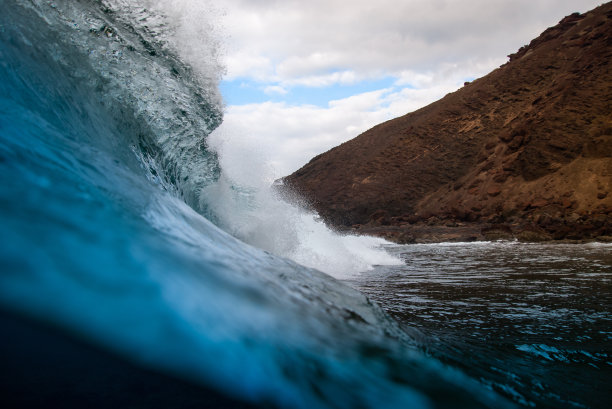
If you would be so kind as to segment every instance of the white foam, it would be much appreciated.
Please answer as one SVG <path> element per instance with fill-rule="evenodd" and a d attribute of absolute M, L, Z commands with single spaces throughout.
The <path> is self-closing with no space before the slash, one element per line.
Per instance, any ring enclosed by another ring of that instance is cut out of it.
<path fill-rule="evenodd" d="M 291 259 L 303 265 L 315 268 L 338 278 L 346 278 L 354 274 L 371 269 L 374 265 L 397 265 L 403 262 L 384 250 L 383 246 L 389 243 L 379 238 L 338 234 L 327 227 L 316 214 L 281 200 L 272 187 L 275 175 L 272 158 L 267 156 L 265 147 L 249 137 L 248 132 L 235 124 L 225 123 L 209 137 L 209 146 L 218 152 L 222 173 L 218 182 L 203 191 L 202 199 L 218 218 L 217 223 L 224 229 L 245 242 L 279 256 Z"/>
<path fill-rule="evenodd" d="M 162 29 L 163 40 L 180 54 L 183 60 L 190 64 L 199 78 L 209 85 L 208 91 L 216 91 L 216 87 L 225 71 L 222 61 L 224 42 L 222 38 L 224 31 L 219 25 L 224 12 L 216 6 L 217 1 L 207 0 L 142 0 L 138 2 L 122 0 L 111 0 L 115 3 L 123 4 L 123 8 L 128 7 L 139 9 L 143 6 L 156 11 L 150 15 L 159 19 Z M 156 22 L 147 20 L 146 23 L 149 28 Z"/>

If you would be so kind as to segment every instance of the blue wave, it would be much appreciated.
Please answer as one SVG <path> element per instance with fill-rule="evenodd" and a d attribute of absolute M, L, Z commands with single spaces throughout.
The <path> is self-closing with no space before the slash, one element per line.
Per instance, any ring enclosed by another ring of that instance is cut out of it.
<path fill-rule="evenodd" d="M 0 308 L 44 321 L 145 366 L 169 372 L 254 404 L 292 408 L 354 408 L 503 407 L 507 405 L 484 387 L 427 356 L 415 333 L 407 334 L 360 293 L 325 274 L 244 244 L 212 223 L 211 196 L 201 201 L 205 188 L 219 179 L 220 170 L 216 155 L 207 148 L 206 138 L 223 118 L 215 79 L 200 76 L 187 65 L 164 39 L 163 18 L 133 3 L 92 2 L 4 0 L 0 17 L 0 129 Z M 148 20 L 163 21 L 156 26 L 142 22 Z"/>

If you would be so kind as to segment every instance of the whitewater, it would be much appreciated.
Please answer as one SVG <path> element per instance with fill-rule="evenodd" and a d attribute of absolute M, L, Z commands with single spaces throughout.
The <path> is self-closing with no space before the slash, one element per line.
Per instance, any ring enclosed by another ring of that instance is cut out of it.
<path fill-rule="evenodd" d="M 2 0 L 0 18 L 0 314 L 51 328 L 142 367 L 180 379 L 257 407 L 298 408 L 514 408 L 510 398 L 500 396 L 491 386 L 432 355 L 430 342 L 418 329 L 397 321 L 356 288 L 367 288 L 358 278 L 406 266 L 402 255 L 380 239 L 336 234 L 319 221 L 315 214 L 279 197 L 266 163 L 222 130 L 223 103 L 217 87 L 224 70 L 219 61 L 219 42 L 214 33 L 215 10 L 181 8 L 182 3 L 113 0 L 83 1 Z M 27 407 L 20 398 L 2 389 L 5 407 Z M 34 349 L 51 348 L 40 343 Z"/>

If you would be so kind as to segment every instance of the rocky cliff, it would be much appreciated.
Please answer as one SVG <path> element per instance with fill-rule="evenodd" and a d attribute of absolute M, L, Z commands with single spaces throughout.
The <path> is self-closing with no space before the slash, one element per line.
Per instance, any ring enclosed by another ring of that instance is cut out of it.
<path fill-rule="evenodd" d="M 612 2 L 584 14 L 572 14 L 511 55 L 508 62 L 484 77 L 466 84 L 459 90 L 424 108 L 376 126 L 355 138 L 313 159 L 301 169 L 284 179 L 285 185 L 297 192 L 332 226 L 384 236 L 400 242 L 508 238 L 516 237 L 527 240 L 609 240 L 612 235 L 612 26 Z"/>

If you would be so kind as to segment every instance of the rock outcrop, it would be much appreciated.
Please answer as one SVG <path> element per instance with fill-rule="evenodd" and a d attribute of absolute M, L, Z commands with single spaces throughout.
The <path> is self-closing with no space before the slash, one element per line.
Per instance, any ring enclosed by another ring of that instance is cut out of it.
<path fill-rule="evenodd" d="M 508 62 L 484 77 L 466 84 L 459 90 L 424 108 L 378 125 L 355 138 L 313 159 L 302 168 L 284 179 L 284 184 L 304 197 L 327 223 L 337 228 L 384 236 L 399 242 L 512 238 L 527 240 L 610 240 L 612 235 L 612 2 L 584 14 L 573 13 L 510 56 Z"/>

